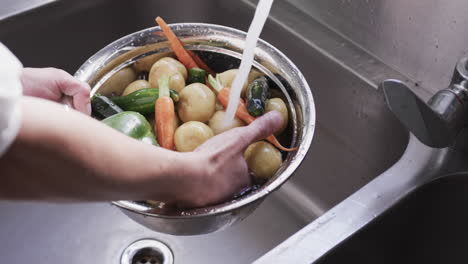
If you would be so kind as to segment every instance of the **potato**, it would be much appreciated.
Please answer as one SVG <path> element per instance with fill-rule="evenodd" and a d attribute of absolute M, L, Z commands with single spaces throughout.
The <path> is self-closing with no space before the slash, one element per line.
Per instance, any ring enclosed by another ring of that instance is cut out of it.
<path fill-rule="evenodd" d="M 152 88 L 158 88 L 159 86 L 158 81 L 161 76 L 165 75 L 170 77 L 170 89 L 180 92 L 185 86 L 184 72 L 179 71 L 181 70 L 179 66 L 168 59 L 176 60 L 168 57 L 164 57 L 156 62 L 152 67 L 149 73 L 148 80 Z M 185 70 L 185 76 L 187 75 L 187 71 Z M 184 65 L 181 66 L 185 69 Z"/>
<path fill-rule="evenodd" d="M 217 111 L 212 117 L 209 121 L 209 127 L 211 128 L 215 135 L 219 134 L 233 128 L 238 127 L 245 126 L 246 124 L 241 120 L 236 117 L 233 120 L 229 125 L 225 126 L 224 123 L 225 111 Z"/>
<path fill-rule="evenodd" d="M 215 110 L 217 111 L 224 110 L 224 107 L 217 99 L 215 105 Z"/>
<path fill-rule="evenodd" d="M 144 71 L 149 72 L 156 61 L 157 61 L 161 58 L 166 56 L 166 54 L 156 53 L 142 58 L 138 60 L 133 64 L 133 68 L 138 72 L 140 72 Z"/>
<path fill-rule="evenodd" d="M 232 83 L 234 80 L 238 72 L 238 69 L 231 69 L 219 74 L 218 75 L 220 79 L 221 84 L 225 87 L 231 87 Z M 244 85 L 241 92 L 241 97 L 244 98 L 246 97 L 246 93 L 248 85 L 255 79 L 258 77 L 264 75 L 258 71 L 254 69 L 252 69 L 249 74 L 247 80 L 247 81 Z"/>
<path fill-rule="evenodd" d="M 238 69 L 231 69 L 224 72 L 217 74 L 221 83 L 224 87 L 227 86 L 231 86 L 232 83 L 238 71 Z"/>
<path fill-rule="evenodd" d="M 248 146 L 244 154 L 244 157 L 247 162 L 248 166 L 254 174 L 255 178 L 259 179 L 266 180 L 270 179 L 277 171 L 281 167 L 282 159 L 280 151 L 276 149 L 273 145 L 267 142 L 263 141 L 259 141 Z"/>
<path fill-rule="evenodd" d="M 178 72 L 165 67 L 163 68 L 159 68 L 155 71 L 151 71 L 148 78 L 152 88 L 159 88 L 159 85 L 158 80 L 161 76 L 165 75 L 171 78 L 170 79 L 169 85 L 170 89 L 180 92 L 185 86 L 185 81 L 182 75 Z"/>
<path fill-rule="evenodd" d="M 174 128 L 177 129 L 179 127 L 180 123 L 180 121 L 177 113 L 175 113 L 174 118 Z"/>
<path fill-rule="evenodd" d="M 199 146 L 209 139 L 214 136 L 213 131 L 205 124 L 201 122 L 195 121 L 190 121 L 183 124 L 178 128 L 176 129 L 174 137 L 175 146 L 177 151 L 182 152 L 189 152 L 195 150 Z"/>
<path fill-rule="evenodd" d="M 149 82 L 145 80 L 136 80 L 128 85 L 123 92 L 122 95 L 123 96 L 127 95 L 138 90 L 144 89 L 147 88 L 151 88 L 151 86 Z"/>
<path fill-rule="evenodd" d="M 199 83 L 194 83 L 185 87 L 179 94 L 180 99 L 177 105 L 178 114 L 182 122 L 195 121 L 205 122 L 209 121 L 214 113 L 215 109 L 216 99 L 214 93 L 206 85 Z"/>
<path fill-rule="evenodd" d="M 288 124 L 288 110 L 286 105 L 282 99 L 278 98 L 273 98 L 266 101 L 265 111 L 267 112 L 275 110 L 279 112 L 282 116 L 284 121 L 281 127 L 274 135 L 278 135 L 282 133 L 287 126 Z"/>
<path fill-rule="evenodd" d="M 184 79 L 187 79 L 188 75 L 187 69 L 186 68 L 182 63 L 175 59 L 171 57 L 166 57 L 162 58 L 155 63 L 157 65 L 161 65 L 168 64 L 174 66 L 177 70 L 179 72 L 184 76 Z"/>
<path fill-rule="evenodd" d="M 112 94 L 121 95 L 125 88 L 131 83 L 136 80 L 137 76 L 136 72 L 131 68 L 123 68 L 117 72 L 111 77 L 100 87 L 99 92 L 101 94 L 105 96 L 111 96 Z"/>

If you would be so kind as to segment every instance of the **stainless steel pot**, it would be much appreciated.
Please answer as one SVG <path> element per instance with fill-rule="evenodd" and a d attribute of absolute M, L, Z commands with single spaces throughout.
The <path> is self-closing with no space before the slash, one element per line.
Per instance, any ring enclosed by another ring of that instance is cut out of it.
<path fill-rule="evenodd" d="M 303 160 L 309 149 L 314 134 L 315 122 L 315 107 L 311 91 L 304 77 L 294 64 L 282 53 L 271 45 L 261 40 L 257 44 L 254 66 L 272 79 L 282 91 L 287 101 L 290 114 L 290 128 L 291 146 L 299 146 L 298 151 L 286 154 L 282 166 L 273 178 L 257 190 L 242 198 L 222 204 L 205 208 L 181 211 L 177 210 L 169 211 L 162 207 L 133 201 L 116 201 L 112 203 L 120 208 L 124 213 L 137 222 L 156 231 L 176 235 L 193 235 L 209 233 L 225 228 L 244 219 L 271 193 L 288 180 Z M 160 32 L 160 27 L 153 27 L 126 36 L 108 45 L 94 55 L 82 65 L 75 75 L 78 79 L 87 82 L 93 87 L 92 94 L 103 89 L 109 79 L 117 72 L 127 67 L 131 67 L 137 61 L 154 54 L 170 54 L 170 49 L 166 39 Z M 221 68 L 235 68 L 241 57 L 245 42 L 246 33 L 235 29 L 217 25 L 196 23 L 171 24 L 171 27 L 183 42 L 187 49 L 198 51 L 205 54 L 205 59 L 208 65 L 215 63 Z"/>

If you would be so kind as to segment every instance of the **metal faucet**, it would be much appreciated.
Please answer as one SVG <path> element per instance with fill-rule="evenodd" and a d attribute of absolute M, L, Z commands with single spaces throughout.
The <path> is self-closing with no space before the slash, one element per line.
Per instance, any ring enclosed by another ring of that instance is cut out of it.
<path fill-rule="evenodd" d="M 386 80 L 379 85 L 384 91 L 386 102 L 390 109 L 405 126 L 411 132 L 423 143 L 431 147 L 438 148 L 442 148 L 451 146 L 462 129 L 468 125 L 468 57 L 461 58 L 455 68 L 451 83 L 448 88 L 441 90 L 431 97 L 427 104 L 423 101 L 402 82 L 397 80 Z"/>

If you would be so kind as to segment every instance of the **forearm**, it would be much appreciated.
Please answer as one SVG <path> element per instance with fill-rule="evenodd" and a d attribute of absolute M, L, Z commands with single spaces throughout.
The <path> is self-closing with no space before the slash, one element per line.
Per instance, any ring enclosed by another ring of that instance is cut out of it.
<path fill-rule="evenodd" d="M 67 112 L 64 108 L 57 104 L 37 99 L 25 97 L 22 101 L 22 126 L 16 140 L 4 156 L 0 158 L 0 169 L 1 175 L 0 198 L 9 199 L 98 200 L 131 199 L 155 199 L 168 200 L 175 190 L 176 184 L 183 173 L 178 174 L 175 165 L 180 164 L 181 154 L 139 142 L 124 135 L 82 114 L 73 111 Z M 150 177 L 153 181 L 152 187 L 145 184 Z"/>

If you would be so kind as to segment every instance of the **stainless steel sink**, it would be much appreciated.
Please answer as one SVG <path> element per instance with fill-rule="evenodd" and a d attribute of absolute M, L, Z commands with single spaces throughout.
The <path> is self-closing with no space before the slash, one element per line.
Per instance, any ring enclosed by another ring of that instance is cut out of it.
<path fill-rule="evenodd" d="M 120 257 L 125 248 L 133 242 L 140 239 L 149 238 L 160 240 L 170 247 L 175 257 L 175 263 L 249 263 L 272 248 L 277 244 L 302 227 L 306 222 L 294 215 L 285 207 L 278 203 L 279 196 L 265 201 L 259 209 L 242 223 L 224 231 L 202 236 L 182 237 L 166 235 L 154 232 L 135 223 L 116 208 L 106 203 L 92 203 L 65 205 L 38 203 L 24 203 L 0 202 L 0 208 L 2 215 L 0 222 L 0 263 L 119 263 Z"/>
<path fill-rule="evenodd" d="M 312 88 L 317 110 L 317 125 L 315 137 L 309 154 L 293 178 L 265 201 L 255 213 L 240 224 L 222 232 L 196 237 L 174 237 L 153 232 L 138 225 L 107 203 L 61 204 L 0 202 L 0 263 L 26 262 L 45 263 L 117 263 L 124 248 L 132 242 L 142 238 L 153 238 L 163 241 L 173 250 L 176 263 L 249 263 L 263 255 L 382 173 L 399 159 L 407 144 L 409 135 L 385 106 L 383 94 L 376 87 L 377 81 L 400 75 L 360 50 L 335 33 L 284 1 L 277 1 L 261 37 L 285 53 L 302 71 Z M 26 66 L 40 67 L 47 66 L 62 68 L 72 73 L 92 54 L 117 38 L 144 28 L 154 26 L 153 18 L 159 14 L 169 22 L 202 22 L 219 24 L 247 30 L 255 7 L 250 1 L 218 1 L 214 0 L 192 1 L 157 1 L 147 0 L 131 1 L 91 0 L 79 1 L 52 1 L 48 4 L 0 21 L 0 40 L 13 50 Z"/>
<path fill-rule="evenodd" d="M 468 212 L 465 208 L 468 201 L 467 191 L 468 187 L 468 173 L 459 173 L 434 180 L 420 187 L 350 238 L 342 243 L 315 263 L 321 264 L 330 263 L 428 263 L 468 263 L 468 253 L 465 248 L 468 243 Z"/>

